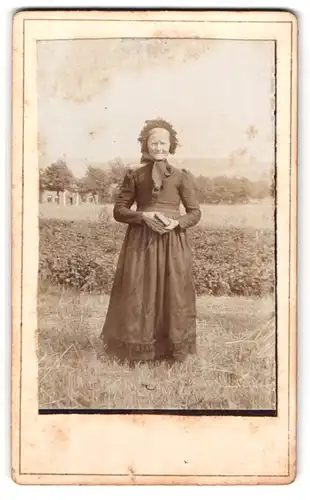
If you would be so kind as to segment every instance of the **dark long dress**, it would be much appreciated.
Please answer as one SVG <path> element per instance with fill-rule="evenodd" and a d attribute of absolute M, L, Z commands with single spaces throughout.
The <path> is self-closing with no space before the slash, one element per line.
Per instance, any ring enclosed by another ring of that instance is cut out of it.
<path fill-rule="evenodd" d="M 192 255 L 187 240 L 186 229 L 199 223 L 201 214 L 190 175 L 185 171 L 177 169 L 167 163 L 165 174 L 161 190 L 158 194 L 154 194 L 152 177 L 152 164 L 150 163 L 127 173 L 114 208 L 114 218 L 120 222 L 127 223 L 128 227 L 119 258 L 107 314 L 101 337 L 104 342 L 107 353 L 122 359 L 135 360 L 153 360 L 159 358 L 168 358 L 183 359 L 189 353 L 196 353 L 196 317 L 195 290 L 192 269 Z M 158 211 L 171 218 L 178 219 L 180 225 L 170 232 L 163 234 L 156 233 L 146 225 L 141 216 L 141 211 Z M 181 201 L 187 213 L 181 216 L 179 209 Z M 130 209 L 135 201 L 137 205 L 137 210 Z"/>

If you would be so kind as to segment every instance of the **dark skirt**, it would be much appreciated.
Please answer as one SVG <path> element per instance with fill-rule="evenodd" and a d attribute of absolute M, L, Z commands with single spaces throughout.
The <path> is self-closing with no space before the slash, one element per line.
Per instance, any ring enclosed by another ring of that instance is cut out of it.
<path fill-rule="evenodd" d="M 178 228 L 168 233 L 161 235 L 153 231 L 147 225 L 129 225 L 120 253 L 106 318 L 101 335 L 107 353 L 123 360 L 136 361 L 143 361 L 159 359 L 170 359 L 183 360 L 187 354 L 196 352 L 196 318 L 195 289 L 192 270 L 192 256 L 185 231 Z"/>

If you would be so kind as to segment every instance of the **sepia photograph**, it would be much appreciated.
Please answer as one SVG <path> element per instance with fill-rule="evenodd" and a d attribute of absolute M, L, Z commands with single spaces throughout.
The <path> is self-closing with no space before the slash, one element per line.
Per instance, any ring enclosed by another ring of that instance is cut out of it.
<path fill-rule="evenodd" d="M 81 409 L 276 410 L 275 235 L 275 47 L 274 41 L 242 40 L 116 38 L 88 40 L 37 41 L 38 138 L 40 176 L 38 310 L 39 409 Z"/>
<path fill-rule="evenodd" d="M 62 484 L 83 485 L 120 484 L 154 485 L 177 484 L 289 484 L 296 475 L 297 137 L 297 19 L 288 12 L 160 11 L 19 11 L 13 22 L 12 270 L 12 477 L 19 484 Z"/>

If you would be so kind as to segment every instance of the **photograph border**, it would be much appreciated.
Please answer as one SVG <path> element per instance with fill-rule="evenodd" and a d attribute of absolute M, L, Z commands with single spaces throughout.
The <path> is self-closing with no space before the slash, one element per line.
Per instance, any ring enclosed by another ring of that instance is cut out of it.
<path fill-rule="evenodd" d="M 231 41 L 269 42 L 273 42 L 274 46 L 274 97 L 275 101 L 273 135 L 274 133 L 274 148 L 273 175 L 275 182 L 274 207 L 274 225 L 273 229 L 274 237 L 274 295 L 275 331 L 274 335 L 275 355 L 274 359 L 275 363 L 275 409 L 240 409 L 234 410 L 224 409 L 192 410 L 170 409 L 158 409 L 154 410 L 146 409 L 99 409 L 75 409 L 66 408 L 56 409 L 38 408 L 39 415 L 62 414 L 135 414 L 163 415 L 204 416 L 230 416 L 273 417 L 277 417 L 278 413 L 278 348 L 277 297 L 278 292 L 277 285 L 277 212 L 277 131 L 277 39 L 260 39 L 216 38 L 216 40 Z M 105 37 L 104 40 L 132 40 L 136 39 L 145 40 L 150 39 L 146 37 L 129 37 L 125 36 L 117 38 Z M 193 37 L 181 37 L 177 38 L 162 36 L 152 38 L 152 39 L 175 40 L 193 40 Z M 68 41 L 70 39 L 55 38 L 51 42 Z M 198 40 L 212 41 L 212 38 L 201 38 Z M 90 38 L 80 38 L 77 40 L 93 40 Z M 25 66 L 22 71 L 24 72 L 23 85 L 25 77 Z M 23 105 L 23 117 L 26 108 Z M 22 325 L 21 327 L 21 344 L 22 342 Z M 24 174 L 24 163 L 23 165 L 23 176 Z M 292 86 L 292 79 L 289 84 Z M 23 260 L 20 266 L 23 267 Z M 152 19 L 147 22 L 153 22 Z M 36 42 L 44 41 L 44 39 Z"/>

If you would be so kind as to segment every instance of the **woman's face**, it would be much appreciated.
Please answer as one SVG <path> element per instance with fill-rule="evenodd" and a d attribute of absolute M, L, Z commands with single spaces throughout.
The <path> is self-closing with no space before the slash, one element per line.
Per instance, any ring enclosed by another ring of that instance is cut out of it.
<path fill-rule="evenodd" d="M 156 161 L 160 161 L 164 159 L 169 155 L 170 143 L 170 133 L 165 129 L 157 128 L 152 130 L 148 139 L 148 152 Z"/>

